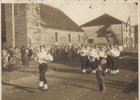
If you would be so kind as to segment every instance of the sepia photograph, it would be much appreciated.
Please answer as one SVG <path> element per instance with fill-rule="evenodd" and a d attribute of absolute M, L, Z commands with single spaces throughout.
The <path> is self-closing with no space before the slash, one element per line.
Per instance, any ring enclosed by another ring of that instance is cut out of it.
<path fill-rule="evenodd" d="M 31 0 L 24 2 L 20 0 L 13 2 L 4 2 L 0 1 L 1 17 L 1 89 L 1 100 L 139 100 L 139 83 L 138 68 L 139 64 L 138 57 L 138 39 L 139 5 L 139 1 L 110 1 L 102 0 L 99 2 L 92 0 L 64 0 L 60 1 L 54 0 L 42 0 L 35 2 Z"/>

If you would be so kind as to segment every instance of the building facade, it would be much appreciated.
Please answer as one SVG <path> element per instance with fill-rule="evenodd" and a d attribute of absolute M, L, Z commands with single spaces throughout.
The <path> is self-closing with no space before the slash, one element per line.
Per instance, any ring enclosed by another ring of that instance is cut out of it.
<path fill-rule="evenodd" d="M 86 23 L 81 26 L 82 28 L 85 32 L 88 37 L 89 42 L 93 42 L 95 44 L 104 44 L 119 45 L 123 47 L 123 49 L 131 49 L 135 48 L 135 31 L 133 26 L 118 19 L 107 14 L 105 14 L 91 21 Z"/>
<path fill-rule="evenodd" d="M 12 46 L 13 44 L 14 39 L 13 36 L 14 34 L 15 40 L 15 46 L 19 46 L 20 47 L 24 45 L 24 46 L 28 47 L 31 45 L 35 46 L 42 45 L 50 46 L 53 45 L 59 45 L 63 44 L 67 45 L 76 44 L 76 45 L 83 44 L 86 38 L 83 30 L 73 21 L 65 14 L 60 10 L 56 8 L 47 5 L 41 4 L 14 4 L 14 9 L 13 8 L 12 5 L 13 4 L 2 4 L 2 12 L 4 13 L 2 19 L 3 20 L 2 24 L 3 30 L 2 34 L 6 37 L 5 41 L 3 38 L 3 41 L 7 43 L 7 46 Z M 12 23 L 12 19 L 14 18 L 14 23 Z M 12 10 L 15 10 L 13 15 Z M 14 29 L 13 27 L 14 25 Z"/>

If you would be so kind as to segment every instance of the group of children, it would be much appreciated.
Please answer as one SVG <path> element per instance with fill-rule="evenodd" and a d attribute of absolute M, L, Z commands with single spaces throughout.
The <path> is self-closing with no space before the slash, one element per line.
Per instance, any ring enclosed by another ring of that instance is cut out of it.
<path fill-rule="evenodd" d="M 111 74 L 115 74 L 119 72 L 118 63 L 118 59 L 120 55 L 120 51 L 118 47 L 119 46 L 104 46 L 100 47 L 90 46 L 89 47 L 82 45 L 77 52 L 79 54 L 80 58 L 81 65 L 82 71 L 84 74 L 86 71 L 86 69 L 90 67 L 92 69 L 92 73 L 95 73 L 96 71 L 97 66 L 99 65 L 102 60 L 107 62 L 106 63 L 105 66 L 104 64 L 105 70 L 106 72 L 110 72 Z"/>
<path fill-rule="evenodd" d="M 101 92 L 105 92 L 105 88 L 104 81 L 105 73 L 109 72 L 114 75 L 119 72 L 118 60 L 120 55 L 120 51 L 118 47 L 119 46 L 103 46 L 99 47 L 89 46 L 89 47 L 82 45 L 80 49 L 76 52 L 79 54 L 80 60 L 81 65 L 82 73 L 85 73 L 88 68 L 90 67 L 92 71 L 90 72 L 93 74 L 97 73 L 96 74 L 96 78 Z"/>

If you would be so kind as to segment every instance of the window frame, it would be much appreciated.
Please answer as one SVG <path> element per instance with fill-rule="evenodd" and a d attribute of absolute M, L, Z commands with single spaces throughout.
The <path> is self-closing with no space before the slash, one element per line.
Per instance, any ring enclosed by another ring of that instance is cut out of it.
<path fill-rule="evenodd" d="M 58 36 L 58 32 L 55 32 L 55 42 L 58 42 L 59 41 Z"/>
<path fill-rule="evenodd" d="M 68 42 L 72 43 L 71 42 L 71 34 L 69 32 L 68 37 Z"/>

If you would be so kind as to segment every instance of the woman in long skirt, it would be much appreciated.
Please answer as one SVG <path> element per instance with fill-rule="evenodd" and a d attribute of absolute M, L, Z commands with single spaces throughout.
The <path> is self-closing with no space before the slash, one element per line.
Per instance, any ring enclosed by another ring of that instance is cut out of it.
<path fill-rule="evenodd" d="M 82 73 L 85 73 L 86 71 L 86 64 L 88 51 L 87 50 L 84 46 L 83 44 L 80 49 L 79 48 L 78 53 L 80 57 L 80 61 L 81 65 Z"/>
<path fill-rule="evenodd" d="M 102 60 L 107 60 L 107 56 L 106 49 L 103 47 L 101 47 L 98 54 L 100 63 Z M 105 67 L 106 73 L 108 71 L 107 64 L 108 63 L 104 64 L 104 69 Z"/>
<path fill-rule="evenodd" d="M 118 73 L 119 71 L 119 66 L 118 62 L 120 54 L 120 52 L 118 48 L 119 47 L 115 47 L 113 54 L 114 54 L 114 74 Z"/>
<path fill-rule="evenodd" d="M 97 51 L 92 47 L 91 47 L 88 53 L 88 58 L 90 62 L 89 61 L 90 65 L 90 66 L 92 70 L 91 74 L 92 72 L 92 74 L 96 73 L 96 69 L 99 63 L 99 59 Z"/>

